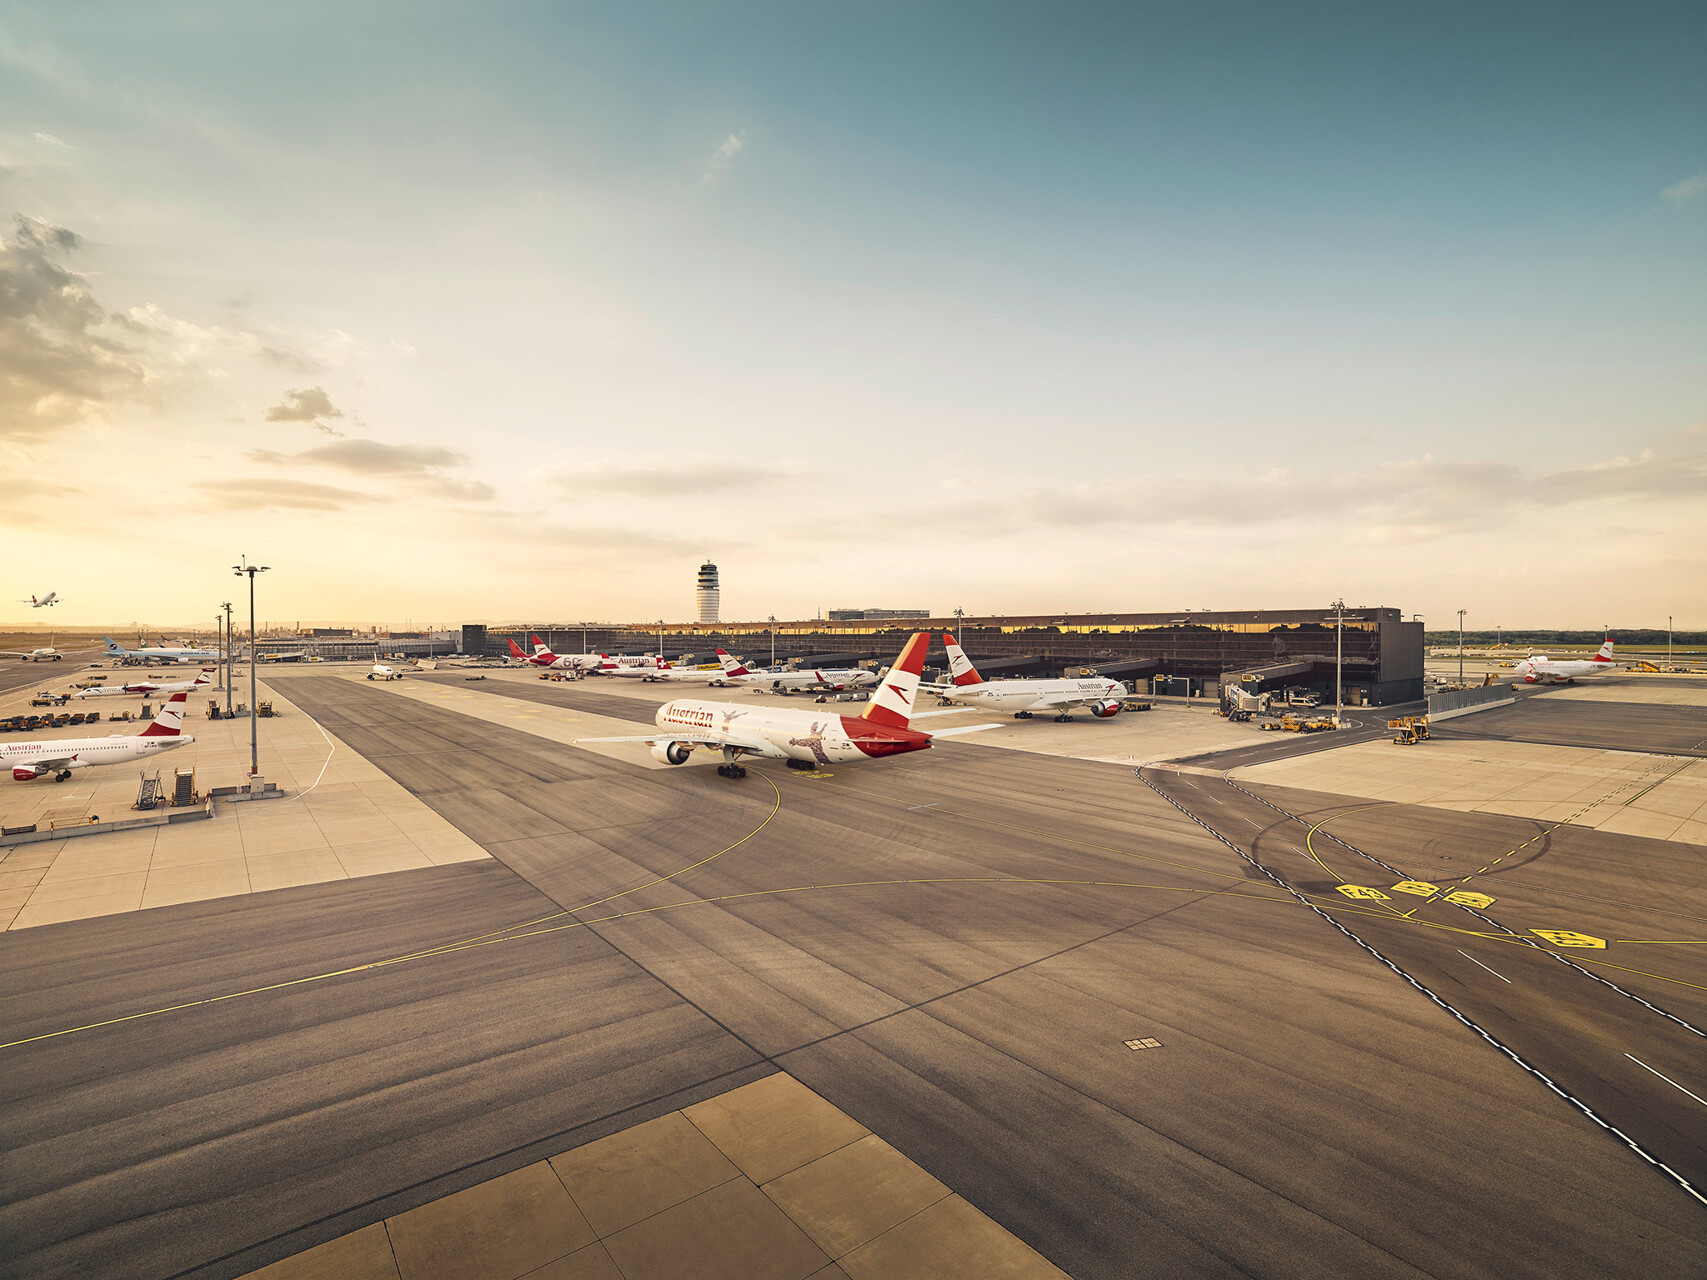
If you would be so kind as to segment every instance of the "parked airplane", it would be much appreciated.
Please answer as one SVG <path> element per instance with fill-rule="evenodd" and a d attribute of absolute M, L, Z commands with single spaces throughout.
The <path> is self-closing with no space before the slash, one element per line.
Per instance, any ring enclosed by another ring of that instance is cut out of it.
<path fill-rule="evenodd" d="M 104 637 L 106 654 L 124 661 L 188 663 L 192 661 L 215 660 L 221 657 L 217 650 L 187 647 L 144 647 L 135 650 L 127 649 L 108 637 Z"/>
<path fill-rule="evenodd" d="M 389 681 L 403 678 L 402 673 L 397 671 L 393 667 L 376 663 L 365 677 L 370 681 L 378 679 Z"/>
<path fill-rule="evenodd" d="M 946 700 L 993 711 L 1011 712 L 1015 719 L 1030 718 L 1038 712 L 1053 712 L 1056 722 L 1069 722 L 1071 709 L 1086 705 L 1096 717 L 1108 718 L 1118 714 L 1125 689 L 1119 682 L 1103 677 L 1072 679 L 1016 679 L 987 681 L 982 678 L 951 634 L 942 636 L 949 660 L 953 683 L 923 686 Z"/>
<path fill-rule="evenodd" d="M 0 657 L 15 657 L 25 661 L 63 661 L 63 655 L 52 646 L 38 648 L 28 651 L 0 651 Z"/>
<path fill-rule="evenodd" d="M 51 591 L 39 598 L 32 595 L 28 602 L 35 608 L 56 605 L 59 601 L 56 591 Z"/>
<path fill-rule="evenodd" d="M 1608 636 L 1597 654 L 1586 660 L 1556 660 L 1537 654 L 1515 664 L 1513 670 L 1527 683 L 1572 683 L 1577 678 L 1604 674 L 1620 670 L 1618 664 L 1613 661 L 1614 638 Z"/>
<path fill-rule="evenodd" d="M 797 688 L 812 691 L 840 692 L 875 685 L 878 680 L 877 673 L 861 668 L 821 669 L 792 669 L 779 667 L 756 671 L 750 670 L 719 647 L 716 651 L 720 663 L 732 682 L 765 688 L 786 696 Z"/>
<path fill-rule="evenodd" d="M 507 641 L 513 659 L 549 669 L 570 670 L 588 669 L 600 663 L 600 654 L 556 655 L 536 636 L 529 636 L 534 648 L 532 655 L 525 653 L 513 639 Z"/>
<path fill-rule="evenodd" d="M 786 760 L 790 768 L 810 769 L 829 764 L 877 758 L 930 748 L 935 738 L 960 735 L 999 726 L 986 724 L 959 727 L 928 735 L 909 726 L 929 639 L 928 633 L 916 633 L 909 641 L 862 714 L 856 717 L 780 708 L 772 710 L 715 701 L 675 700 L 661 706 L 655 715 L 658 733 L 634 737 L 580 739 L 584 742 L 646 742 L 655 760 L 672 765 L 686 764 L 695 748 L 703 746 L 721 753 L 720 777 L 745 777 L 746 770 L 738 761 L 747 756 Z"/>
<path fill-rule="evenodd" d="M 639 679 L 645 681 L 663 680 L 670 678 L 667 674 L 672 668 L 659 656 L 653 656 L 643 663 L 621 664 L 611 659 L 606 655 L 601 655 L 606 661 L 598 667 L 593 669 L 597 674 L 617 678 Z"/>
<path fill-rule="evenodd" d="M 173 682 L 164 684 L 146 681 L 120 685 L 84 687 L 73 695 L 78 698 L 93 696 L 126 695 L 147 695 L 193 691 L 211 683 L 212 668 L 204 668 L 198 677 L 192 681 Z"/>
<path fill-rule="evenodd" d="M 181 691 L 172 696 L 153 721 L 138 735 L 115 734 L 102 738 L 40 739 L 0 746 L 0 766 L 9 770 L 14 781 L 28 781 L 53 773 L 56 783 L 67 780 L 74 769 L 102 765 L 110 765 L 148 757 L 195 740 L 193 736 L 180 732 L 188 693 Z"/>

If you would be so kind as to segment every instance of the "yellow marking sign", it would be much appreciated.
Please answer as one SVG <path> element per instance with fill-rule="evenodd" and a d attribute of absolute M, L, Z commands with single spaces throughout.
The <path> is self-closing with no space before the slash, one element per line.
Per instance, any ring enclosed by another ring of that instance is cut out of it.
<path fill-rule="evenodd" d="M 1444 896 L 1444 900 L 1459 905 L 1480 909 L 1484 909 L 1492 905 L 1497 900 L 1492 897 L 1484 894 L 1468 891 L 1455 891 Z"/>
<path fill-rule="evenodd" d="M 1433 884 L 1426 882 L 1406 880 L 1392 886 L 1394 891 L 1426 897 L 1431 896 L 1437 892 L 1439 887 Z"/>
<path fill-rule="evenodd" d="M 1573 931 L 1531 929 L 1530 932 L 1560 947 L 1606 949 L 1607 943 L 1605 939 Z"/>
<path fill-rule="evenodd" d="M 1371 900 L 1389 900 L 1390 896 L 1382 891 L 1369 887 L 1356 885 L 1342 884 L 1337 887 L 1339 893 L 1349 898 Z"/>

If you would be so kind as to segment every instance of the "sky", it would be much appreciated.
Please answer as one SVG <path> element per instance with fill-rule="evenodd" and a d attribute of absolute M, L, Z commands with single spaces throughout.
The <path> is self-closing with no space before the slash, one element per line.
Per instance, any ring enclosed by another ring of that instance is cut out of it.
<path fill-rule="evenodd" d="M 241 554 L 273 568 L 260 582 L 261 618 L 397 626 L 489 621 L 690 619 L 699 560 L 720 564 L 725 619 L 800 618 L 834 606 L 963 609 L 975 614 L 1386 605 L 1446 625 L 1529 627 L 1707 626 L 1707 6 L 1676 4 L 865 3 L 0 3 L 0 533 L 10 551 L 0 621 L 45 621 L 17 599 L 57 590 L 57 623 L 211 621 Z"/>

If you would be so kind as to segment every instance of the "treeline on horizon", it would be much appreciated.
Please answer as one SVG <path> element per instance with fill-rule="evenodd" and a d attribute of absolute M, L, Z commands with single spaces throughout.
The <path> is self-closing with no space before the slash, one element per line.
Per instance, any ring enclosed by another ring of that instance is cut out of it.
<path fill-rule="evenodd" d="M 1555 645 L 1586 645 L 1598 647 L 1610 633 L 1620 645 L 1639 646 L 1665 646 L 1669 634 L 1663 629 L 1623 629 L 1615 627 L 1608 632 L 1597 630 L 1464 630 L 1463 637 L 1465 645 L 1488 646 L 1500 643 L 1513 647 Z M 1675 647 L 1707 645 L 1707 631 L 1681 631 L 1671 632 L 1670 639 Z M 1458 644 L 1459 634 L 1456 630 L 1445 631 L 1425 630 L 1425 645 Z"/>

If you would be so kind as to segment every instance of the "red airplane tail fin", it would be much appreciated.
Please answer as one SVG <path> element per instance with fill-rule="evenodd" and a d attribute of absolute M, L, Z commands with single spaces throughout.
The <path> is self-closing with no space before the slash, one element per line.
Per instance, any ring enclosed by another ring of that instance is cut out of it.
<path fill-rule="evenodd" d="M 898 728 L 907 728 L 914 708 L 914 702 L 930 640 L 929 633 L 914 633 L 875 692 L 861 718 L 876 724 Z"/>
<path fill-rule="evenodd" d="M 175 737 L 180 735 L 183 716 L 187 702 L 187 691 L 181 691 L 174 694 L 139 736 L 145 738 Z"/>
<path fill-rule="evenodd" d="M 965 686 L 985 683 L 953 636 L 944 633 L 943 643 L 948 656 L 953 683 L 958 686 Z"/>

